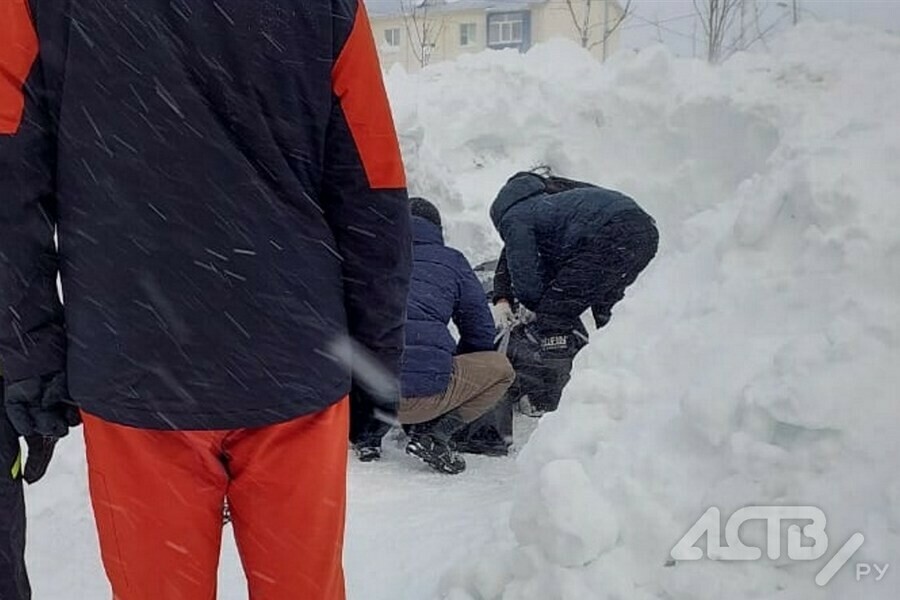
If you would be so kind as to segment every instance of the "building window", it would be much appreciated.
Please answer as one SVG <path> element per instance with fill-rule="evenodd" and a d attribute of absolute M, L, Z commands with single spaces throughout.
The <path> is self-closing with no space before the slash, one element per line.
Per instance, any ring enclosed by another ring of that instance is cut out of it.
<path fill-rule="evenodd" d="M 390 48 L 400 48 L 401 32 L 400 28 L 390 28 L 384 30 L 384 37 L 386 45 Z"/>
<path fill-rule="evenodd" d="M 465 47 L 473 46 L 477 44 L 476 31 L 476 23 L 465 23 L 460 25 L 460 46 Z"/>
<path fill-rule="evenodd" d="M 508 45 L 521 44 L 524 40 L 524 16 L 520 13 L 503 14 L 491 15 L 489 21 L 489 45 Z"/>

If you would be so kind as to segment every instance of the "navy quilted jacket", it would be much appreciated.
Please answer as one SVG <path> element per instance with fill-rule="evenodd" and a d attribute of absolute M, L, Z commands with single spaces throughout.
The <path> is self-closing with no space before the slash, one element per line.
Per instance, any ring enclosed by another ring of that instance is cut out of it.
<path fill-rule="evenodd" d="M 413 269 L 407 309 L 406 346 L 402 364 L 402 389 L 404 397 L 421 397 L 442 393 L 448 387 L 452 370 L 452 359 L 455 354 L 492 350 L 495 328 L 483 289 L 466 258 L 457 250 L 445 246 L 440 228 L 425 219 L 413 216 Z M 451 318 L 460 332 L 460 342 L 455 341 L 448 328 Z"/>

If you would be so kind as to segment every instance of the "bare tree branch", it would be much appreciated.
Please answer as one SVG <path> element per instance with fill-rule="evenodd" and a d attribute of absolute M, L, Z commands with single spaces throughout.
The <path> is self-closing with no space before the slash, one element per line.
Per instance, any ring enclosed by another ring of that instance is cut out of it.
<path fill-rule="evenodd" d="M 712 63 L 719 62 L 725 58 L 726 42 L 733 33 L 734 27 L 744 9 L 746 0 L 693 0 L 695 10 L 703 27 L 706 38 L 707 52 L 707 60 Z M 739 35 L 743 36 L 743 28 Z"/>
<path fill-rule="evenodd" d="M 401 7 L 408 38 L 411 43 L 413 53 L 420 66 L 424 68 L 429 64 L 432 52 L 444 29 L 445 23 L 443 18 L 435 20 L 429 17 L 429 8 L 435 0 L 401 0 Z"/>
<path fill-rule="evenodd" d="M 590 10 L 591 0 L 565 0 L 569 11 L 569 12 L 578 35 L 579 41 L 582 47 L 587 47 L 589 40 L 589 32 L 588 30 L 589 20 L 587 24 L 582 20 L 580 20 L 576 12 L 574 4 L 575 1 L 580 3 L 585 2 L 586 4 L 585 8 L 586 12 Z"/>
<path fill-rule="evenodd" d="M 599 0 L 604 2 L 604 16 L 602 21 L 592 23 L 593 0 L 565 0 L 574 27 L 575 27 L 579 42 L 582 47 L 590 50 L 607 43 L 624 22 L 631 16 L 633 0 L 628 0 L 621 12 L 614 22 L 607 22 L 610 0 Z M 602 29 L 600 37 L 595 40 L 594 33 L 596 29 Z M 583 7 L 583 12 L 580 18 L 575 5 Z"/>
<path fill-rule="evenodd" d="M 695 11 L 704 30 L 706 46 L 705 51 L 708 62 L 716 63 L 725 60 L 737 52 L 747 50 L 758 44 L 766 45 L 766 40 L 783 22 L 790 15 L 786 13 L 772 21 L 765 15 L 772 4 L 764 0 L 693 0 Z M 752 9 L 752 14 L 748 20 L 748 9 Z"/>
<path fill-rule="evenodd" d="M 618 19 L 610 26 L 605 30 L 604 39 L 610 38 L 622 25 L 632 13 L 632 6 L 633 0 L 627 0 Z"/>
<path fill-rule="evenodd" d="M 710 32 L 709 21 L 706 17 L 704 12 L 700 4 L 700 0 L 693 0 L 694 8 L 704 29 L 704 33 L 708 38 L 710 36 Z"/>
<path fill-rule="evenodd" d="M 726 58 L 737 52 L 750 49 L 756 44 L 760 43 L 766 46 L 766 41 L 771 34 L 778 28 L 789 15 L 784 14 L 770 24 L 766 28 L 761 28 L 759 21 L 755 22 L 756 32 L 755 36 L 744 40 L 743 44 L 739 46 L 734 46 L 730 47 L 728 53 L 724 56 Z"/>

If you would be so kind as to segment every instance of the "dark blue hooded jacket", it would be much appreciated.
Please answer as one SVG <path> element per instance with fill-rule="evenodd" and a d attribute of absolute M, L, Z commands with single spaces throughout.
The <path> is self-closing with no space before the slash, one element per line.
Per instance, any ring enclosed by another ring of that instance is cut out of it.
<path fill-rule="evenodd" d="M 603 225 L 615 215 L 627 211 L 641 211 L 639 205 L 632 199 L 618 192 L 575 182 L 578 187 L 555 193 L 548 193 L 546 178 L 528 172 L 517 174 L 501 189 L 491 208 L 491 218 L 505 243 L 506 256 L 516 297 L 523 304 L 532 310 L 536 307 L 555 274 L 567 260 L 577 253 L 581 246 L 599 235 Z"/>
<path fill-rule="evenodd" d="M 402 363 L 402 391 L 404 397 L 423 397 L 441 393 L 448 388 L 452 371 L 452 358 L 456 354 L 493 350 L 495 328 L 483 289 L 466 258 L 457 250 L 445 246 L 441 230 L 437 225 L 419 217 L 413 217 L 413 269 L 407 308 L 406 345 Z M 447 327 L 451 318 L 459 330 L 460 340 L 458 345 Z"/>

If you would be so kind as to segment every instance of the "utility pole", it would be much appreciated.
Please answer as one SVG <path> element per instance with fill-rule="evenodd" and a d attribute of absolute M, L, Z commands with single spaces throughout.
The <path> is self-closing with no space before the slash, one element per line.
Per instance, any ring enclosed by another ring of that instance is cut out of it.
<path fill-rule="evenodd" d="M 697 26 L 698 20 L 696 16 L 693 22 L 692 43 L 692 58 L 696 58 L 697 54 Z M 657 19 L 657 27 L 659 27 L 658 22 L 658 16 Z"/>
<path fill-rule="evenodd" d="M 795 26 L 798 25 L 800 18 L 800 9 L 799 0 L 792 0 L 793 25 Z"/>
<path fill-rule="evenodd" d="M 606 62 L 608 53 L 609 24 L 609 4 L 610 0 L 604 0 L 604 12 L 602 54 L 603 52 L 603 62 Z"/>

